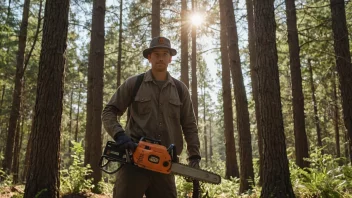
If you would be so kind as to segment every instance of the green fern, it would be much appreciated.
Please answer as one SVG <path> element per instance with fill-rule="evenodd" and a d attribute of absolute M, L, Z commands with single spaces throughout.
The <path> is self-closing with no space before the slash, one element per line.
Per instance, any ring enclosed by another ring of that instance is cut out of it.
<path fill-rule="evenodd" d="M 72 165 L 67 169 L 60 170 L 61 191 L 63 194 L 72 193 L 79 193 L 85 190 L 93 189 L 94 185 L 92 183 L 93 179 L 86 179 L 86 176 L 93 172 L 92 171 L 89 164 L 86 166 L 84 166 L 84 159 L 83 161 L 84 156 L 83 154 L 84 150 L 82 146 L 81 142 L 76 142 L 72 141 L 72 145 L 73 145 L 72 149 L 73 153 L 71 156 L 73 159 Z"/>

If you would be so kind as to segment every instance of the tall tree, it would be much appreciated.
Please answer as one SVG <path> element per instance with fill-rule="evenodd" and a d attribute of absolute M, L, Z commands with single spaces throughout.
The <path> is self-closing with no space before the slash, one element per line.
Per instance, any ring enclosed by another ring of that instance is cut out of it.
<path fill-rule="evenodd" d="M 239 172 L 236 154 L 236 149 L 234 136 L 233 115 L 232 105 L 231 86 L 231 82 L 229 60 L 228 49 L 227 31 L 226 27 L 227 23 L 225 10 L 226 12 L 226 6 L 227 6 L 225 1 L 219 1 L 220 7 L 220 46 L 221 54 L 222 76 L 222 92 L 223 100 L 224 122 L 225 143 L 226 151 L 226 171 L 225 176 L 226 178 L 235 177 L 239 177 Z"/>
<path fill-rule="evenodd" d="M 312 100 L 314 112 L 315 123 L 316 127 L 317 135 L 317 142 L 319 147 L 322 147 L 322 140 L 321 133 L 320 122 L 318 114 L 318 110 L 316 98 L 315 89 L 313 78 L 313 71 L 311 63 L 311 59 L 308 59 L 308 66 L 310 77 L 310 84 L 311 88 Z"/>
<path fill-rule="evenodd" d="M 152 0 L 152 29 L 151 34 L 152 32 L 152 38 L 159 36 L 160 36 L 161 31 L 160 28 L 160 0 Z"/>
<path fill-rule="evenodd" d="M 122 59 L 122 32 L 123 34 L 122 26 L 123 8 L 123 0 L 120 0 L 120 7 L 119 24 L 119 32 L 118 49 L 118 55 L 117 72 L 117 89 L 120 86 L 121 82 L 121 77 Z"/>
<path fill-rule="evenodd" d="M 102 152 L 101 150 L 102 140 L 101 136 L 102 132 L 102 127 L 101 116 L 103 105 L 103 91 L 104 83 L 103 79 L 104 73 L 104 63 L 105 29 L 104 31 L 105 23 L 105 0 L 94 0 L 93 5 L 92 19 L 91 36 L 88 66 L 88 83 L 87 106 L 86 140 L 85 164 L 90 164 L 93 171 L 91 175 L 93 179 L 93 183 L 97 187 L 98 182 L 101 180 L 102 174 L 97 162 L 99 161 Z"/>
<path fill-rule="evenodd" d="M 42 43 L 40 57 L 38 78 L 37 93 L 33 124 L 30 141 L 32 146 L 29 161 L 29 168 L 26 182 L 24 198 L 41 197 L 59 198 L 60 181 L 59 174 L 60 160 L 59 156 L 60 146 L 60 138 L 61 134 L 60 129 L 62 115 L 64 75 L 65 57 L 66 45 L 68 26 L 69 0 L 51 0 L 46 1 L 45 10 Z"/>
<path fill-rule="evenodd" d="M 18 119 L 20 115 L 23 82 L 23 78 L 25 70 L 24 63 L 24 59 L 27 37 L 27 32 L 29 13 L 30 0 L 25 0 L 23 8 L 22 20 L 20 28 L 17 57 L 16 64 L 15 86 L 13 92 L 12 104 L 9 122 L 7 141 L 6 145 L 5 158 L 3 162 L 3 168 L 8 174 L 12 168 L 13 152 L 14 150 L 15 136 Z"/>
<path fill-rule="evenodd" d="M 336 61 L 337 71 L 339 75 L 340 89 L 341 90 L 342 104 L 344 123 L 347 130 L 349 140 L 350 160 L 352 162 L 352 107 L 352 77 L 352 67 L 350 49 L 348 35 L 348 31 L 346 23 L 345 2 L 344 0 L 330 0 L 330 7 L 332 15 L 332 25 L 334 40 L 334 46 Z"/>
<path fill-rule="evenodd" d="M 304 102 L 304 98 L 302 88 L 301 64 L 300 63 L 300 50 L 298 37 L 297 20 L 296 11 L 295 0 L 285 0 L 286 6 L 287 23 L 288 39 L 290 58 L 291 83 L 292 87 L 292 96 L 293 112 L 294 128 L 295 142 L 296 164 L 301 168 L 308 167 L 309 163 L 303 159 L 308 157 L 308 144 L 305 126 Z"/>
<path fill-rule="evenodd" d="M 197 86 L 198 88 L 197 81 L 197 28 L 195 24 L 193 24 L 192 27 L 191 35 L 192 41 L 192 50 L 191 67 L 192 75 L 191 88 L 192 93 L 191 97 L 193 104 L 195 114 L 197 122 L 198 122 L 198 93 Z M 197 10 L 197 5 L 196 0 L 192 0 L 192 11 L 194 14 Z"/>
<path fill-rule="evenodd" d="M 234 90 L 236 109 L 237 127 L 239 135 L 240 168 L 240 188 L 239 193 L 243 193 L 251 188 L 251 185 L 254 185 L 254 174 L 252 158 L 251 134 L 250 127 L 248 105 L 241 67 L 241 63 L 239 51 L 237 30 L 236 21 L 234 11 L 233 0 L 226 0 L 225 4 L 225 14 L 227 25 L 227 36 L 228 46 L 229 60 L 229 64 L 231 71 Z"/>
<path fill-rule="evenodd" d="M 290 180 L 290 175 L 287 156 L 281 104 L 279 76 L 278 71 L 278 60 L 276 44 L 276 26 L 274 10 L 274 0 L 254 0 L 256 43 L 256 50 L 258 73 L 259 96 L 261 117 L 260 119 L 263 129 L 264 153 L 263 184 L 261 193 L 261 197 L 267 198 L 272 197 L 295 197 Z"/>
<path fill-rule="evenodd" d="M 248 44 L 250 59 L 250 72 L 252 89 L 252 93 L 255 104 L 255 109 L 256 121 L 258 145 L 259 159 L 259 185 L 263 184 L 262 183 L 263 161 L 263 141 L 260 121 L 260 117 L 261 117 L 259 109 L 258 85 L 258 83 L 257 68 L 255 67 L 256 63 L 256 59 L 255 38 L 254 22 L 253 5 L 253 0 L 246 0 L 247 17 L 248 25 Z"/>
<path fill-rule="evenodd" d="M 339 124 L 340 117 L 339 114 L 338 97 L 337 95 L 336 76 L 335 70 L 332 71 L 333 75 L 332 79 L 333 93 L 333 97 L 334 115 L 334 119 L 333 117 L 334 125 L 335 137 L 336 153 L 336 157 L 339 158 L 341 157 L 340 144 Z"/>
<path fill-rule="evenodd" d="M 188 34 L 189 24 L 187 18 L 187 0 L 181 0 L 181 80 L 189 89 L 189 75 L 188 56 Z"/>
<path fill-rule="evenodd" d="M 15 145 L 13 154 L 14 154 L 12 166 L 12 170 L 11 171 L 13 175 L 13 184 L 17 184 L 18 182 L 19 160 L 19 156 L 20 152 L 19 148 L 20 136 L 20 132 L 21 118 L 21 114 L 18 119 L 16 128 L 15 137 Z"/>

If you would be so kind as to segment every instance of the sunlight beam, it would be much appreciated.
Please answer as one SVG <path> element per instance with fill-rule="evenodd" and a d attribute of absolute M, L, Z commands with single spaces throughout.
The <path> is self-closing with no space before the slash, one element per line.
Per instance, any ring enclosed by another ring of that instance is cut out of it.
<path fill-rule="evenodd" d="M 199 13 L 193 13 L 190 17 L 192 25 L 199 26 L 203 23 L 204 19 L 204 16 Z"/>

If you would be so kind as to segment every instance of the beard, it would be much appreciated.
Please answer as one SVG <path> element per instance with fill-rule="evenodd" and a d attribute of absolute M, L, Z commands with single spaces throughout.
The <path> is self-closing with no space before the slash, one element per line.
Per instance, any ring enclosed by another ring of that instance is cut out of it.
<path fill-rule="evenodd" d="M 163 72 L 167 71 L 167 69 L 168 65 L 164 63 L 159 63 L 155 64 L 153 67 L 152 65 L 152 69 L 158 72 Z"/>

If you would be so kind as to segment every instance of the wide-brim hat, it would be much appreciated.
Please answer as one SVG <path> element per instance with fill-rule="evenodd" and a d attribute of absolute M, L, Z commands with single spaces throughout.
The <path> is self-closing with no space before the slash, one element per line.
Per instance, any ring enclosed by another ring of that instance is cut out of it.
<path fill-rule="evenodd" d="M 149 48 L 143 50 L 143 54 L 144 58 L 148 58 L 148 56 L 152 51 L 153 49 L 160 48 L 164 48 L 169 50 L 171 56 L 175 56 L 177 53 L 177 51 L 175 49 L 171 48 L 171 45 L 170 40 L 164 37 L 155 37 L 151 40 Z"/>

